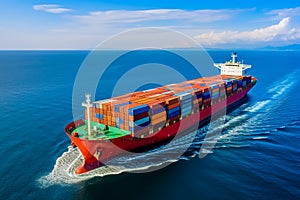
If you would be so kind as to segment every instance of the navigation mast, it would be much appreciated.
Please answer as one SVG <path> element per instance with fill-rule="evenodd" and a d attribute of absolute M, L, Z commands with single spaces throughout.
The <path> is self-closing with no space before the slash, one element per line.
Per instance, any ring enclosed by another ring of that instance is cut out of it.
<path fill-rule="evenodd" d="M 92 134 L 91 133 L 91 127 L 90 112 L 90 108 L 94 107 L 93 106 L 91 102 L 91 96 L 90 94 L 86 94 L 85 96 L 86 98 L 86 102 L 83 102 L 82 105 L 84 107 L 87 109 L 87 114 L 88 120 L 87 118 L 88 124 L 88 135 Z"/>

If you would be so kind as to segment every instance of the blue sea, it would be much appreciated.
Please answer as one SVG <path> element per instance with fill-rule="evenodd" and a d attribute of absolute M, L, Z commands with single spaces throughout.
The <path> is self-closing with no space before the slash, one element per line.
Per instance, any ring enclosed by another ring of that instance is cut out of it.
<path fill-rule="evenodd" d="M 200 159 L 199 154 L 205 133 L 210 125 L 200 128 L 193 143 L 186 153 L 175 159 L 171 154 L 176 151 L 189 140 L 189 134 L 177 140 L 175 145 L 168 147 L 167 151 L 158 148 L 145 155 L 130 159 L 120 157 L 111 162 L 113 167 L 79 176 L 74 175 L 72 171 L 81 161 L 81 156 L 77 149 L 71 148 L 69 139 L 63 131 L 65 125 L 73 120 L 72 107 L 73 86 L 79 69 L 89 52 L 85 51 L 0 51 L 0 156 L 1 160 L 0 171 L 0 199 L 193 199 L 300 199 L 300 66 L 299 62 L 300 51 L 243 51 L 238 52 L 239 57 L 246 63 L 252 64 L 252 69 L 247 72 L 257 78 L 258 82 L 242 105 L 227 115 L 220 134 L 210 139 L 215 144 L 214 148 L 206 151 L 206 156 Z M 215 62 L 222 62 L 230 58 L 231 51 L 221 51 L 213 50 L 208 52 Z M 149 169 L 162 165 L 166 166 L 148 173 L 142 173 L 140 169 Z M 102 88 L 98 97 L 107 98 L 111 95 Z M 104 80 L 110 86 L 110 77 Z"/>

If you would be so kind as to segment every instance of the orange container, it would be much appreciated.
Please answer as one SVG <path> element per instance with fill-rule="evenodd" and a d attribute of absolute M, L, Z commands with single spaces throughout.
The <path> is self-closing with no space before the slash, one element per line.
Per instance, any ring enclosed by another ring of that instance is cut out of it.
<path fill-rule="evenodd" d="M 154 121 L 158 119 L 162 118 L 166 119 L 166 111 L 163 111 L 163 112 L 150 116 L 152 122 L 153 121 Z"/>
<path fill-rule="evenodd" d="M 180 105 L 179 101 L 178 103 L 175 103 L 167 106 L 167 109 L 170 110 L 172 109 L 180 106 Z"/>
<path fill-rule="evenodd" d="M 153 126 L 166 121 L 166 118 L 164 117 L 160 117 L 162 118 L 159 118 L 155 120 L 151 121 L 151 123 Z"/>

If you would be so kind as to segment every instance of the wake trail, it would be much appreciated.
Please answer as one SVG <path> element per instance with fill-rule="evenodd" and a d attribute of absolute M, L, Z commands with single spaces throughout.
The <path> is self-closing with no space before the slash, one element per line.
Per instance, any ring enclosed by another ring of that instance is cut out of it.
<path fill-rule="evenodd" d="M 280 80 L 272 84 L 272 86 L 266 91 L 267 95 L 264 100 L 257 102 L 252 106 L 250 106 L 244 109 L 237 109 L 237 112 L 242 113 L 246 113 L 234 117 L 217 128 L 219 128 L 223 130 L 221 134 L 218 134 L 214 137 L 205 138 L 204 142 L 201 147 L 200 152 L 210 151 L 214 148 L 218 148 L 218 141 L 222 147 L 224 143 L 230 143 L 233 138 L 237 138 L 241 135 L 245 135 L 245 132 L 251 132 L 255 131 L 257 126 L 263 123 L 270 110 L 276 108 L 281 105 L 285 97 L 290 89 L 294 86 L 296 82 L 297 72 L 292 72 L 284 77 Z M 205 154 L 199 154 L 200 159 L 205 156 Z M 256 139 L 262 139 L 256 136 Z"/>

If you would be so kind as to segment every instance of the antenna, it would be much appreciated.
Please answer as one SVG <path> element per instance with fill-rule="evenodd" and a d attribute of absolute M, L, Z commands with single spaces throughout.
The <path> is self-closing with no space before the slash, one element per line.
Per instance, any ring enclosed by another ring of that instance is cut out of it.
<path fill-rule="evenodd" d="M 86 108 L 87 110 L 88 120 L 87 118 L 88 124 L 88 135 L 92 134 L 91 133 L 91 127 L 90 112 L 90 108 L 92 108 L 93 104 L 92 106 L 91 99 L 91 95 L 89 94 L 85 94 L 86 100 L 86 102 L 84 102 L 83 101 L 82 106 Z"/>
<path fill-rule="evenodd" d="M 231 56 L 232 58 L 232 63 L 236 63 L 237 53 L 235 52 L 233 52 Z"/>

